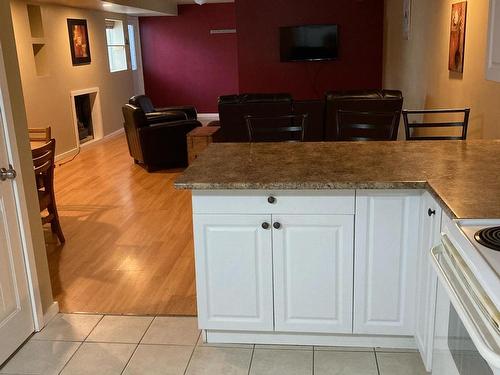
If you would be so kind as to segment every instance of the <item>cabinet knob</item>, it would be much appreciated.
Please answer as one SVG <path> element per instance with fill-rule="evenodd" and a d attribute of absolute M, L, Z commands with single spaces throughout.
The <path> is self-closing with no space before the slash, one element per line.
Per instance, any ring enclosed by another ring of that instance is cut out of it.
<path fill-rule="evenodd" d="M 272 204 L 276 203 L 276 198 L 272 196 L 269 196 L 267 200 L 268 202 L 268 203 Z"/>
<path fill-rule="evenodd" d="M 274 221 L 273 226 L 275 229 L 279 229 L 281 228 L 281 224 L 279 222 L 275 222 Z"/>
<path fill-rule="evenodd" d="M 436 214 L 436 210 L 432 210 L 430 207 L 428 210 L 428 215 L 429 217 L 434 215 Z"/>
<path fill-rule="evenodd" d="M 263 222 L 261 226 L 262 226 L 262 228 L 266 230 L 270 228 L 270 224 L 267 222 Z"/>

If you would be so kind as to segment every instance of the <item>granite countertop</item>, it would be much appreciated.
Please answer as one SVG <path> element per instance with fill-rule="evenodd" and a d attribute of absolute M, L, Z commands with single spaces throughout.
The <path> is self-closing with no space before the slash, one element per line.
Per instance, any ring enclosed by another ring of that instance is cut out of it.
<path fill-rule="evenodd" d="M 426 189 L 438 199 L 446 211 L 456 218 L 483 218 L 500 219 L 500 140 L 472 140 L 466 141 L 360 142 L 278 143 L 213 143 L 175 182 L 175 186 L 180 189 L 222 190 L 227 189 L 267 189 L 271 190 L 312 189 Z"/>

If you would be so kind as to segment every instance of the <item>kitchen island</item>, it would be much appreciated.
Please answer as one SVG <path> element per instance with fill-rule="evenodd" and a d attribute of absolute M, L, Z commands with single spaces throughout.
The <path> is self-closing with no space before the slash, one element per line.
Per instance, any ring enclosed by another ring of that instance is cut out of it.
<path fill-rule="evenodd" d="M 424 353 L 433 331 L 433 302 L 436 282 L 428 264 L 427 253 L 440 239 L 441 219 L 500 219 L 500 141 L 297 143 L 213 144 L 175 182 L 177 188 L 193 190 L 193 214 L 199 327 L 203 329 L 207 342 L 218 342 L 367 346 L 418 348 Z"/>

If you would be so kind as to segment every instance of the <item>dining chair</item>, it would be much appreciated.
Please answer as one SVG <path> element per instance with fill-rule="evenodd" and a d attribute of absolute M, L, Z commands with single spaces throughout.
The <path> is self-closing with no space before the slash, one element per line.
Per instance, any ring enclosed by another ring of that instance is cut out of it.
<path fill-rule="evenodd" d="M 55 147 L 56 143 L 55 139 L 51 139 L 49 142 L 42 146 L 32 149 L 32 154 L 38 195 L 40 208 L 42 215 L 42 226 L 50 222 L 52 232 L 56 234 L 61 243 L 65 243 L 65 238 L 62 231 L 59 218 L 56 202 L 54 189 Z M 47 215 L 42 214 L 47 210 Z"/>
<path fill-rule="evenodd" d="M 400 115 L 400 111 L 372 111 L 350 110 L 338 109 L 336 115 L 336 141 L 389 141 L 396 140 L 398 131 Z"/>
<path fill-rule="evenodd" d="M 308 114 L 289 114 L 291 115 L 273 116 L 266 116 L 264 117 L 248 115 L 244 117 L 247 126 L 249 142 L 303 142 L 307 123 Z"/>
<path fill-rule="evenodd" d="M 47 143 L 52 139 L 51 132 L 51 128 L 49 125 L 48 127 L 42 128 L 28 128 L 29 137 L 29 141 L 32 142 L 43 143 L 43 144 Z"/>
<path fill-rule="evenodd" d="M 405 126 L 406 138 L 408 140 L 466 140 L 470 113 L 470 108 L 464 108 L 462 109 L 441 109 L 419 110 L 403 110 L 403 118 Z M 431 122 L 426 119 L 430 116 L 448 115 L 459 114 L 461 115 L 461 120 L 457 121 L 448 121 L 446 122 L 438 121 Z M 459 135 L 438 134 L 433 131 L 427 133 L 423 135 L 419 135 L 419 130 L 428 129 L 438 129 L 436 128 L 447 129 L 458 129 Z M 409 116 L 419 115 L 423 120 L 420 121 L 410 122 Z"/>

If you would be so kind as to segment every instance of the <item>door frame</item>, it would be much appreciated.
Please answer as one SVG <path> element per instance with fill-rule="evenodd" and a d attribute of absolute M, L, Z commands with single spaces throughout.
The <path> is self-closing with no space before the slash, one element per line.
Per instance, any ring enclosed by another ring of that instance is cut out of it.
<path fill-rule="evenodd" d="M 19 153 L 18 140 L 16 137 L 13 113 L 9 93 L 9 88 L 2 46 L 2 42 L 0 39 L 0 106 L 2 117 L 3 128 L 0 128 L 0 132 L 4 133 L 9 161 L 16 169 L 18 176 L 13 182 L 15 198 L 15 203 L 18 215 L 18 221 L 20 229 L 23 256 L 25 265 L 30 296 L 35 331 L 41 330 L 45 324 L 35 258 L 34 246 L 31 237 L 31 228 L 29 224 L 29 209 L 26 201 L 25 188 L 22 177 L 24 172 L 21 167 L 21 162 Z"/>

